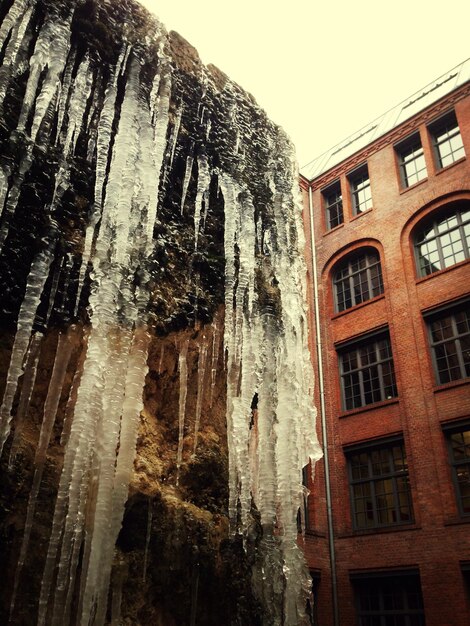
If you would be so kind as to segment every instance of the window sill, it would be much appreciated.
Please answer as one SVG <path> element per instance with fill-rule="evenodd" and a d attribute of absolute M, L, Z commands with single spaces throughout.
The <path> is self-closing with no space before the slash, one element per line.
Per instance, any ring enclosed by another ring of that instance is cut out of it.
<path fill-rule="evenodd" d="M 345 225 L 343 221 L 342 223 L 330 229 L 323 233 L 323 237 L 330 235 L 330 234 L 335 232 L 340 229 Z"/>
<path fill-rule="evenodd" d="M 399 398 L 397 397 L 374 403 L 361 407 L 340 412 L 338 417 L 342 418 L 372 410 L 383 408 L 399 403 Z"/>
<path fill-rule="evenodd" d="M 433 390 L 434 393 L 438 393 L 446 390 L 451 389 L 465 385 L 468 385 L 470 382 L 470 378 L 467 377 L 465 378 L 453 381 L 440 385 L 434 387 Z"/>
<path fill-rule="evenodd" d="M 423 277 L 417 278 L 416 284 L 420 284 L 425 281 L 449 272 L 457 268 L 466 264 L 470 263 L 470 259 L 465 259 L 451 266 L 444 268 L 433 273 Z"/>
<path fill-rule="evenodd" d="M 395 525 L 383 527 L 355 530 L 349 533 L 339 534 L 336 536 L 339 538 L 354 538 L 364 536 L 368 536 L 380 534 L 395 533 L 397 532 L 421 530 L 421 526 L 414 523 L 404 523 Z"/>
<path fill-rule="evenodd" d="M 358 213 L 352 216 L 351 221 L 351 222 L 359 218 L 364 215 L 365 215 L 369 213 L 373 210 L 373 206 L 365 211 Z"/>
<path fill-rule="evenodd" d="M 465 516 L 453 518 L 449 518 L 443 522 L 445 527 L 450 526 L 462 525 L 470 523 L 470 515 L 466 516 Z"/>
<path fill-rule="evenodd" d="M 313 529 L 306 529 L 305 532 L 305 537 L 318 538 L 326 539 L 327 538 L 327 534 L 326 533 L 322 533 Z M 300 536 L 302 536 L 302 533 L 299 533 Z"/>
<path fill-rule="evenodd" d="M 435 174 L 436 176 L 441 174 L 445 172 L 455 166 L 465 161 L 466 160 L 466 156 L 464 156 L 450 164 L 444 167 L 437 170 L 436 170 Z"/>
<path fill-rule="evenodd" d="M 334 314 L 330 319 L 334 320 L 352 312 L 357 310 L 377 301 L 381 300 L 385 298 L 385 294 L 381 294 L 359 304 L 353 306 L 340 312 Z"/>
<path fill-rule="evenodd" d="M 408 187 L 400 189 L 399 194 L 401 195 L 416 188 L 425 183 L 428 182 L 428 177 L 425 178 L 419 181 Z"/>

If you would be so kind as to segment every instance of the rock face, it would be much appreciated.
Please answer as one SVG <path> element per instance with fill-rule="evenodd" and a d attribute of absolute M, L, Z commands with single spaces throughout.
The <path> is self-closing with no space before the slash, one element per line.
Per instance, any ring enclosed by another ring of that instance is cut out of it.
<path fill-rule="evenodd" d="M 195 50 L 176 33 L 169 33 L 137 3 L 129 0 L 2 0 L 0 7 L 0 455 L 0 561 L 9 575 L 0 592 L 0 623 L 22 624 L 263 625 L 303 625 L 309 580 L 297 539 L 297 512 L 302 502 L 302 467 L 319 457 L 311 395 L 313 380 L 308 353 L 301 226 L 293 148 L 281 129 L 270 122 L 249 95 L 213 66 L 203 67 Z"/>

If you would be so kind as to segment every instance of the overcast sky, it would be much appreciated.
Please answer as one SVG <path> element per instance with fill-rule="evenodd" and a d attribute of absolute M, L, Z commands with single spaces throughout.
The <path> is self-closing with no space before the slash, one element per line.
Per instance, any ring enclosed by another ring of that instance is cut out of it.
<path fill-rule="evenodd" d="M 204 63 L 213 63 L 253 95 L 272 119 L 283 127 L 295 143 L 300 166 L 305 164 L 470 56 L 470 0 L 391 0 L 385 3 L 378 0 L 283 0 L 235 0 L 231 3 L 220 0 L 139 0 L 171 30 L 176 30 L 197 49 Z"/>

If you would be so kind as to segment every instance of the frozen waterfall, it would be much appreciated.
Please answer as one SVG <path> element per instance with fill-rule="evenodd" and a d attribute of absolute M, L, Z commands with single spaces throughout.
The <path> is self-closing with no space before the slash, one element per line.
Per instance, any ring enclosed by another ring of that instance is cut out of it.
<path fill-rule="evenodd" d="M 253 588 L 266 613 L 265 626 L 298 626 L 304 623 L 310 579 L 298 542 L 297 513 L 303 505 L 302 468 L 319 458 L 313 402 L 313 374 L 309 355 L 301 214 L 293 149 L 281 131 L 266 121 L 266 136 L 257 140 L 266 157 L 248 160 L 253 132 L 244 95 L 236 85 L 197 66 L 198 95 L 191 101 L 185 86 L 187 67 L 179 71 L 174 41 L 158 21 L 150 21 L 145 34 L 132 35 L 132 25 L 119 26 L 121 37 L 107 38 L 106 25 L 96 30 L 89 50 L 76 29 L 86 23 L 81 0 L 12 0 L 1 24 L 0 110 L 7 119 L 12 155 L 0 161 L 0 245 L 5 267 L 14 253 L 26 270 L 6 293 L 11 300 L 3 314 L 13 328 L 0 407 L 0 443 L 9 473 L 14 471 L 30 414 L 42 406 L 34 445 L 32 482 L 11 601 L 13 616 L 46 473 L 56 469 L 58 477 L 37 605 L 37 624 L 102 626 L 110 616 L 118 624 L 125 572 L 116 552 L 145 415 L 155 419 L 146 403 L 150 365 L 157 398 L 165 374 L 175 387 L 173 464 L 172 499 L 178 497 L 183 465 L 198 461 L 204 429 L 216 407 L 215 384 L 226 377 L 226 430 L 229 470 L 228 514 L 232 534 L 246 538 L 258 518 L 262 534 L 253 562 Z M 149 580 L 151 533 L 159 512 L 147 497 L 143 583 Z M 175 335 L 176 367 L 170 372 L 164 342 L 151 364 L 152 346 L 170 329 Z M 196 580 L 190 623 L 195 622 L 200 563 L 193 561 Z M 57 332 L 52 366 L 47 365 L 50 332 Z M 43 233 L 21 244 L 30 222 Z M 51 368 L 42 405 L 38 396 L 47 367 Z M 109 0 L 96 0 L 96 4 L 115 16 Z M 61 451 L 48 463 L 52 446 Z M 181 329 L 191 327 L 190 332 L 176 339 Z M 38 209 L 30 219 L 24 211 Z"/>

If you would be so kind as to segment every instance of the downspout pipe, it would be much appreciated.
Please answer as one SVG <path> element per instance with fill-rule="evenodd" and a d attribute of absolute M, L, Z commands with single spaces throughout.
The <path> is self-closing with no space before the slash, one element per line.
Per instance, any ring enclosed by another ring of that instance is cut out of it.
<path fill-rule="evenodd" d="M 319 295 L 317 271 L 315 239 L 313 216 L 312 188 L 309 183 L 308 191 L 311 251 L 311 259 L 313 282 L 315 327 L 318 373 L 318 380 L 320 396 L 320 408 L 322 437 L 325 472 L 325 481 L 327 512 L 327 517 L 331 571 L 334 626 L 340 626 L 339 621 L 338 598 L 335 549 L 333 523 L 331 489 L 326 414 L 323 367 L 323 353 L 320 326 L 319 303 Z"/>

